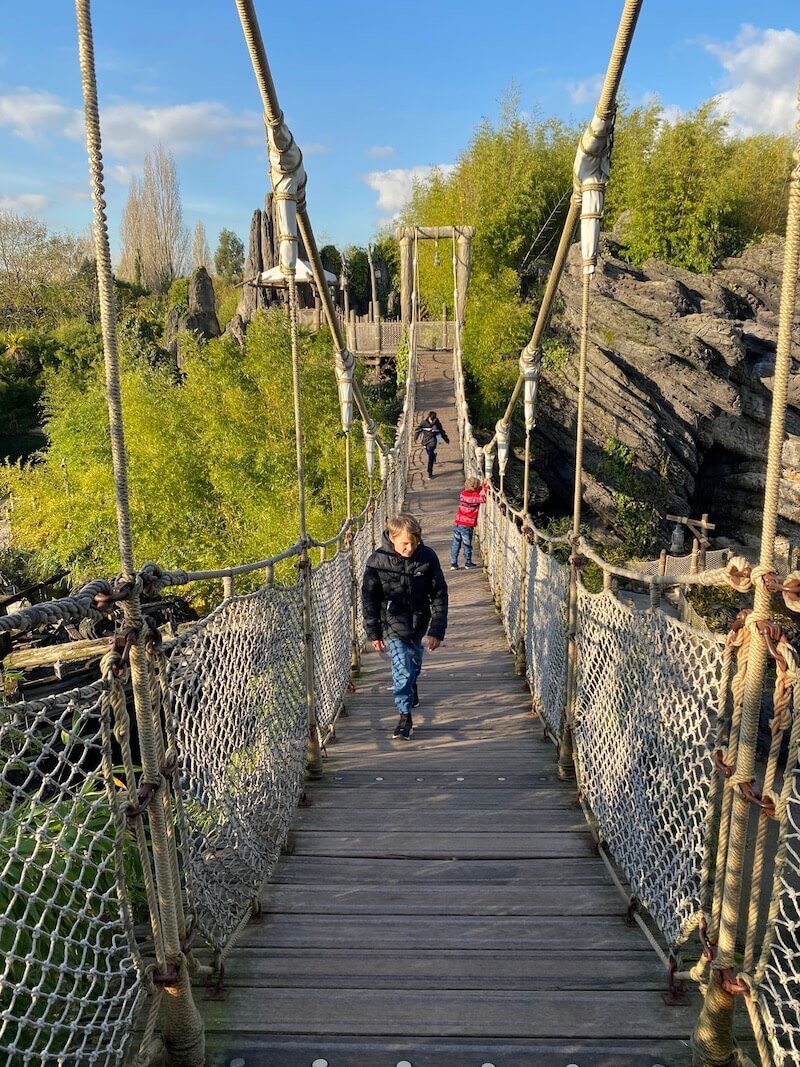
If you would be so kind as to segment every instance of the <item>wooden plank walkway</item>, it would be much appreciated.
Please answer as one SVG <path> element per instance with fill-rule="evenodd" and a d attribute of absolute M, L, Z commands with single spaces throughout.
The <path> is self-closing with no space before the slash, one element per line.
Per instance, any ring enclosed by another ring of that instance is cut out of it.
<path fill-rule="evenodd" d="M 668 1007 L 663 1003 L 664 971 L 639 929 L 626 926 L 622 899 L 610 882 L 576 802 L 573 785 L 558 781 L 553 749 L 530 713 L 530 696 L 515 671 L 483 571 L 449 571 L 449 534 L 462 481 L 448 352 L 423 354 L 417 408 L 436 408 L 454 443 L 442 446 L 435 478 L 423 480 L 422 454 L 416 455 L 406 505 L 422 522 L 424 539 L 440 554 L 450 589 L 450 622 L 444 646 L 425 658 L 411 742 L 391 740 L 395 719 L 387 657 L 369 652 L 334 745 L 329 746 L 323 782 L 308 787 L 309 806 L 298 811 L 293 828 L 294 852 L 284 857 L 263 893 L 264 921 L 248 928 L 227 963 L 225 1003 L 201 1002 L 208 1029 L 209 1067 L 397 1067 L 537 1067 L 541 1065 L 680 1067 L 690 1062 L 688 1041 L 700 1002 L 694 993 L 689 1007 Z"/>

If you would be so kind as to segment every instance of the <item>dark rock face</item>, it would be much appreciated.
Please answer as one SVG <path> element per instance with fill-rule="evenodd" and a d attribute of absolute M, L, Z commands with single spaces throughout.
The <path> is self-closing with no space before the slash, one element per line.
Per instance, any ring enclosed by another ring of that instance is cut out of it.
<path fill-rule="evenodd" d="M 190 275 L 188 290 L 188 310 L 182 313 L 173 308 L 167 314 L 165 334 L 165 347 L 176 360 L 181 369 L 180 336 L 182 332 L 196 332 L 206 339 L 220 336 L 221 332 L 216 313 L 216 301 L 212 281 L 205 268 L 201 266 Z"/>
<path fill-rule="evenodd" d="M 281 290 L 277 288 L 256 286 L 251 283 L 264 271 L 272 269 L 278 262 L 278 249 L 279 241 L 275 220 L 274 198 L 271 192 L 266 195 L 264 210 L 255 209 L 252 217 L 240 299 L 235 313 L 226 328 L 226 332 L 234 337 L 238 343 L 243 344 L 247 327 L 258 309 L 269 307 L 281 301 Z M 303 308 L 314 307 L 314 298 L 310 286 L 298 285 L 298 307 Z M 309 258 L 302 237 L 298 233 L 298 256 L 302 259 Z"/>
<path fill-rule="evenodd" d="M 759 547 L 784 244 L 776 239 L 750 248 L 707 277 L 651 260 L 638 269 L 614 256 L 615 246 L 600 261 L 591 287 L 590 322 L 585 413 L 585 502 L 603 520 L 613 516 L 613 504 L 608 489 L 594 476 L 610 438 L 632 449 L 639 472 L 667 486 L 667 511 L 697 517 L 705 511 L 716 525 L 716 542 L 746 549 L 751 558 Z M 565 500 L 571 498 L 577 392 L 577 369 L 582 288 L 579 248 L 574 247 L 560 288 L 564 304 L 553 325 L 574 338 L 574 360 L 565 368 L 543 371 L 535 442 L 544 476 L 554 493 Z M 778 530 L 784 546 L 800 542 L 800 400 L 800 378 L 790 378 Z M 800 342 L 800 328 L 795 325 L 794 338 Z"/>

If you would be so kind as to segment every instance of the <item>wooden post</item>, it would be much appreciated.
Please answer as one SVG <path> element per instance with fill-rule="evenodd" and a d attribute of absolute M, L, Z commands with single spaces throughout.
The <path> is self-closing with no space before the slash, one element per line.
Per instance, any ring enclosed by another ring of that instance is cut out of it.
<path fill-rule="evenodd" d="M 223 595 L 226 600 L 234 595 L 234 580 L 233 576 L 225 576 L 223 579 Z"/>
<path fill-rule="evenodd" d="M 401 321 L 406 328 L 410 325 L 411 319 L 412 274 L 411 253 L 412 230 L 408 228 L 397 228 L 396 233 L 400 249 L 400 275 Z"/>
<path fill-rule="evenodd" d="M 667 563 L 667 553 L 666 549 L 662 549 L 659 556 L 658 574 L 663 577 L 666 573 Z"/>
<path fill-rule="evenodd" d="M 708 526 L 708 513 L 703 513 L 701 517 L 701 528 L 703 532 L 700 542 L 699 559 L 699 564 L 700 570 L 706 570 L 706 552 L 707 542 L 706 529 Z"/>
<path fill-rule="evenodd" d="M 467 293 L 469 281 L 471 253 L 471 239 L 474 233 L 474 227 L 462 227 L 458 229 L 457 246 L 457 262 L 456 266 L 457 294 L 456 318 L 460 330 L 463 329 L 465 321 L 465 312 Z"/>

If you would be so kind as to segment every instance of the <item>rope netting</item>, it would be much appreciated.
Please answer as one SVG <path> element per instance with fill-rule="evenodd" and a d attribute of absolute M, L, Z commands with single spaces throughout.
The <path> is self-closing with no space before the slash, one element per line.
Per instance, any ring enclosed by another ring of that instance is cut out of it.
<path fill-rule="evenodd" d="M 608 593 L 592 595 L 579 587 L 578 644 L 579 653 L 574 736 L 582 789 L 618 866 L 624 871 L 633 894 L 647 908 L 670 946 L 683 941 L 699 919 L 702 868 L 722 653 L 719 642 L 713 635 L 699 633 L 657 611 L 635 612 Z"/>
<path fill-rule="evenodd" d="M 318 728 L 323 735 L 331 728 L 341 708 L 349 675 L 351 643 L 351 621 L 349 613 L 342 608 L 350 603 L 352 578 L 350 557 L 346 551 L 340 551 L 333 559 L 323 563 L 312 572 L 311 583 L 313 625 L 312 634 L 314 657 L 315 705 Z"/>
<path fill-rule="evenodd" d="M 800 1063 L 800 788 L 798 784 L 798 768 L 796 764 L 790 776 L 791 791 L 785 811 L 784 860 L 778 874 L 776 889 L 776 912 L 771 942 L 765 954 L 755 1005 L 769 1043 L 771 1054 L 776 1067 Z"/>
<path fill-rule="evenodd" d="M 609 593 L 593 596 L 581 588 L 578 633 L 579 658 L 575 743 L 582 788 L 602 836 L 635 895 L 648 910 L 669 946 L 683 940 L 698 920 L 712 750 L 722 657 L 719 640 L 708 632 L 698 632 L 658 612 L 633 613 Z M 525 665 L 534 707 L 556 740 L 564 728 L 567 673 L 567 610 L 569 569 L 539 545 L 552 542 L 529 524 L 525 536 L 517 513 L 492 489 L 479 519 L 481 551 L 511 649 L 518 649 L 522 600 L 525 596 Z M 481 466 L 482 453 L 472 436 L 464 391 L 460 352 L 456 350 L 454 364 L 458 417 L 464 448 L 465 472 Z M 524 595 L 521 562 L 524 550 L 527 559 Z"/>
<path fill-rule="evenodd" d="M 528 561 L 526 635 L 525 643 L 527 676 L 531 689 L 533 704 L 554 737 L 559 737 L 566 691 L 567 645 L 567 613 L 568 569 L 537 545 L 530 545 Z"/>
<path fill-rule="evenodd" d="M 267 586 L 252 594 L 234 597 L 167 646 L 167 678 L 177 750 L 187 849 L 185 860 L 189 893 L 196 924 L 211 946 L 221 951 L 250 907 L 263 881 L 277 860 L 301 791 L 307 735 L 303 649 L 302 593 L 299 583 L 288 587 Z"/>
<path fill-rule="evenodd" d="M 117 680 L 46 698 L 0 707 L 0 812 L 4 855 L 0 891 L 4 915 L 0 940 L 4 957 L 0 987 L 0 1050 L 9 1064 L 119 1064 L 127 1053 L 136 1026 L 152 1041 L 159 1000 L 149 975 L 157 967 L 147 897 L 138 847 L 152 845 L 144 822 L 126 819 L 125 809 L 136 786 L 138 752 L 130 751 L 126 696 Z M 165 776 L 173 783 L 163 802 L 173 807 L 179 830 L 179 857 L 187 917 L 222 961 L 255 906 L 261 886 L 276 864 L 303 786 L 308 737 L 302 577 L 287 586 L 270 581 L 254 593 L 230 596 L 209 615 L 151 653 L 150 684 L 154 716 L 165 718 Z M 406 398 L 393 449 L 381 458 L 383 482 L 362 513 L 336 539 L 336 553 L 310 570 L 315 723 L 323 741 L 341 709 L 351 670 L 351 618 L 356 619 L 356 645 L 365 642 L 359 596 L 352 617 L 348 610 L 369 553 L 379 544 L 388 516 L 403 506 L 413 420 L 415 379 L 412 349 Z M 21 631 L 56 622 L 99 616 L 98 601 L 113 594 L 112 584 L 94 581 L 73 597 L 0 618 L 0 629 Z M 143 570 L 161 587 L 213 576 L 215 572 L 164 572 L 150 565 Z M 121 707 L 111 708 L 111 689 Z M 126 756 L 119 740 L 129 738 Z"/>
<path fill-rule="evenodd" d="M 82 689 L 0 709 L 0 838 L 3 856 L 0 883 L 2 970 L 0 974 L 0 1051 L 4 1063 L 16 1065 L 122 1063 L 130 1035 L 131 1024 L 145 998 L 145 976 L 132 935 L 131 901 L 138 895 L 135 846 L 127 832 L 122 807 L 129 795 L 112 771 L 111 712 L 107 686 L 100 682 Z"/>

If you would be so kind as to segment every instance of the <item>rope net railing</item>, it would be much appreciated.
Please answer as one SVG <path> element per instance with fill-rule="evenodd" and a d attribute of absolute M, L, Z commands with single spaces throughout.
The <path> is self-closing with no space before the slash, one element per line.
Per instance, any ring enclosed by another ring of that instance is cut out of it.
<path fill-rule="evenodd" d="M 129 796 L 113 769 L 119 754 L 112 737 L 112 713 L 108 686 L 103 682 L 38 700 L 13 704 L 0 710 L 0 828 L 3 856 L 0 878 L 2 969 L 0 973 L 0 1057 L 5 1064 L 118 1064 L 129 1047 L 131 1018 L 138 1015 L 146 997 L 148 977 L 134 939 L 132 909 L 141 892 L 141 875 L 125 893 L 126 876 L 137 869 L 136 847 L 126 834 L 124 806 Z"/>
<path fill-rule="evenodd" d="M 658 611 L 633 611 L 608 591 L 594 595 L 580 587 L 577 642 L 579 650 L 574 738 L 581 792 L 604 842 L 630 887 L 630 893 L 646 908 L 670 949 L 684 941 L 699 920 L 702 911 L 700 894 L 721 658 L 720 640 L 708 632 L 698 632 Z M 518 650 L 524 624 L 524 663 L 533 706 L 556 742 L 563 735 L 567 680 L 567 608 L 569 568 L 522 530 L 500 495 L 490 491 L 479 528 L 481 548 L 511 651 Z M 494 563 L 501 545 L 505 553 L 501 574 Z M 525 581 L 519 564 L 524 551 L 526 558 Z"/>
<path fill-rule="evenodd" d="M 579 652 L 574 737 L 581 789 L 616 862 L 625 873 L 632 893 L 652 916 L 669 945 L 681 944 L 698 923 L 709 787 L 712 773 L 711 742 L 716 726 L 716 709 L 723 653 L 714 635 L 698 633 L 658 611 L 635 612 L 607 592 L 592 595 L 580 587 L 577 638 Z"/>
<path fill-rule="evenodd" d="M 117 1064 L 130 1054 L 134 1028 L 144 1029 L 140 1063 L 148 1063 L 161 991 L 152 980 L 161 970 L 142 874 L 151 842 L 142 820 L 125 813 L 141 798 L 141 773 L 126 706 L 130 695 L 126 672 L 80 690 L 0 707 L 0 826 L 5 854 L 0 887 L 3 902 L 0 1052 L 9 1064 Z M 259 889 L 276 864 L 303 787 L 307 738 L 302 581 L 277 584 L 271 575 L 256 592 L 230 595 L 209 615 L 151 651 L 149 683 L 154 714 L 163 719 L 167 749 L 161 753 L 169 788 L 159 787 L 175 816 L 187 940 L 197 930 L 211 950 L 216 972 L 257 904 Z M 351 673 L 351 649 L 365 644 L 357 586 L 367 558 L 381 538 L 388 516 L 402 507 L 414 424 L 415 350 L 412 346 L 404 404 L 392 449 L 380 458 L 383 481 L 362 512 L 347 523 L 310 574 L 315 726 L 323 745 L 341 711 Z M 0 629 L 18 633 L 55 621 L 102 617 L 117 594 L 117 584 L 96 580 L 75 595 L 0 618 Z M 299 545 L 266 561 L 217 571 L 165 571 L 151 564 L 141 569 L 150 591 L 219 576 L 233 584 L 236 573 L 273 568 L 276 561 L 300 557 Z"/>
<path fill-rule="evenodd" d="M 492 478 L 497 457 L 500 489 L 491 488 L 479 526 L 484 564 L 509 643 L 530 682 L 534 705 L 558 747 L 559 775 L 576 777 L 581 801 L 613 879 L 629 901 L 629 911 L 675 978 L 700 981 L 705 1000 L 691 1039 L 695 1062 L 733 1062 L 736 998 L 745 1002 L 764 1064 L 796 1063 L 800 1057 L 800 861 L 797 787 L 800 726 L 798 719 L 796 657 L 771 600 L 780 593 L 789 611 L 800 611 L 800 571 L 781 578 L 773 563 L 794 309 L 800 259 L 800 148 L 795 153 L 790 192 L 760 557 L 757 566 L 726 551 L 701 554 L 698 542 L 690 556 L 612 567 L 581 536 L 583 429 L 591 274 L 596 270 L 597 232 L 606 174 L 584 181 L 584 168 L 595 168 L 602 145 L 590 150 L 593 124 L 575 159 L 576 193 L 602 196 L 582 231 L 583 283 L 572 535 L 567 538 L 545 537 L 528 515 L 530 439 L 541 356 L 539 345 L 578 214 L 571 210 L 530 342 L 520 356 L 520 375 L 505 412 L 487 446 L 476 446 L 466 402 L 459 337 L 454 355 L 454 382 L 465 473 Z M 713 634 L 686 597 L 686 589 L 699 584 L 753 591 L 753 607 L 742 610 L 726 638 Z M 525 389 L 525 460 L 522 511 L 516 512 L 503 493 L 514 403 Z M 555 645 L 563 658 L 552 673 L 556 697 L 550 704 L 543 697 L 541 657 Z M 701 960 L 688 972 L 681 971 L 678 948 L 696 927 L 702 947 Z M 643 585 L 649 606 L 640 611 L 619 602 L 614 587 Z M 603 592 L 590 593 L 580 571 L 587 560 L 601 569 Z M 666 590 L 674 591 L 681 622 L 660 610 Z M 771 713 L 768 755 L 759 750 L 767 708 Z M 550 559 L 544 592 L 538 572 L 543 545 Z M 765 666 L 770 654 L 776 663 L 774 691 Z M 551 552 L 560 542 L 565 563 L 554 562 Z M 547 647 L 533 651 L 542 632 Z"/>

